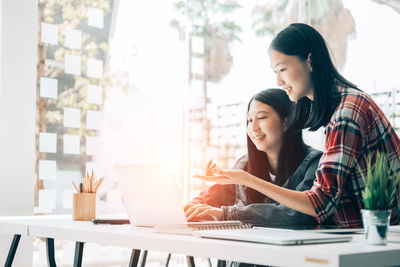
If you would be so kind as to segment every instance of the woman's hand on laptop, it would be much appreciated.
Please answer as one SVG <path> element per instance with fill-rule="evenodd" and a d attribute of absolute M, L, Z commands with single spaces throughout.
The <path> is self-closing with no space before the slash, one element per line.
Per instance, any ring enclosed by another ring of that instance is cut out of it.
<path fill-rule="evenodd" d="M 223 214 L 223 212 L 221 208 L 217 208 L 206 204 L 188 204 L 184 206 L 185 215 L 187 219 L 189 222 L 200 221 L 213 221 L 211 220 L 217 221 L 222 220 Z"/>

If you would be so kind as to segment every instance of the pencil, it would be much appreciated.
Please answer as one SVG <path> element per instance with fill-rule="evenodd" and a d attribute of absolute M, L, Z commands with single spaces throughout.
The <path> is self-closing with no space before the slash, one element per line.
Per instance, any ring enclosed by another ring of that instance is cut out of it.
<path fill-rule="evenodd" d="M 101 178 L 99 179 L 95 182 L 94 188 L 94 192 L 95 194 L 97 190 L 100 182 L 101 180 Z"/>
<path fill-rule="evenodd" d="M 87 187 L 87 193 L 91 193 L 91 186 L 90 179 L 88 171 L 86 175 Z"/>
<path fill-rule="evenodd" d="M 82 180 L 83 188 L 83 193 L 86 193 L 87 189 L 86 179 L 85 178 Z"/>
<path fill-rule="evenodd" d="M 74 181 L 71 180 L 72 183 L 78 193 L 80 193 L 80 192 L 74 182 Z"/>
<path fill-rule="evenodd" d="M 94 189 L 96 189 L 97 185 L 98 184 L 100 179 L 99 179 L 95 181 L 94 185 Z"/>
<path fill-rule="evenodd" d="M 98 182 L 94 189 L 94 193 L 98 192 L 97 191 L 104 179 L 104 177 L 101 177 L 98 181 Z"/>
<path fill-rule="evenodd" d="M 93 193 L 94 187 L 93 188 L 94 177 L 94 173 L 92 168 L 92 173 L 90 179 L 90 189 L 91 193 Z"/>

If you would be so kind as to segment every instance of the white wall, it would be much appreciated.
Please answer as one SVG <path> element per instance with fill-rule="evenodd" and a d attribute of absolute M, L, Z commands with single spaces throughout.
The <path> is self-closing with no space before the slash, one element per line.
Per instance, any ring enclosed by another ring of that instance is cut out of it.
<path fill-rule="evenodd" d="M 0 58 L 1 62 L 0 67 L 0 184 L 0 215 L 33 215 L 34 192 L 35 142 L 36 81 L 37 33 L 37 0 L 0 0 L 1 28 Z M 21 239 L 14 266 L 32 266 L 32 239 Z M 13 236 L 0 235 L 0 266 L 4 262 Z"/>

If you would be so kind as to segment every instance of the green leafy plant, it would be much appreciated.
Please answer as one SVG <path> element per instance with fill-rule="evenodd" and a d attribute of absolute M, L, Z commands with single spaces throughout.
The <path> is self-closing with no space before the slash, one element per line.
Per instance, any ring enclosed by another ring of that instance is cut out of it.
<path fill-rule="evenodd" d="M 396 188 L 400 181 L 400 174 L 393 173 L 398 169 L 388 164 L 388 158 L 384 153 L 376 152 L 375 162 L 372 164 L 373 154 L 370 154 L 366 159 L 366 173 L 365 175 L 358 164 L 357 165 L 358 169 L 364 182 L 365 186 L 362 196 L 365 207 L 368 210 L 388 210 L 396 196 L 397 191 Z"/>

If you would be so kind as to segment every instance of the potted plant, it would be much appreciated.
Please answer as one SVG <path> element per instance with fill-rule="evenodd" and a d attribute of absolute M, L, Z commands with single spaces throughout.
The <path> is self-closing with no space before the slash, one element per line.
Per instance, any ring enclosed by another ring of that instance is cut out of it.
<path fill-rule="evenodd" d="M 400 180 L 400 174 L 393 173 L 395 172 L 394 166 L 389 165 L 388 156 L 377 151 L 374 163 L 372 163 L 373 155 L 369 155 L 366 160 L 366 174 L 363 173 L 359 165 L 357 166 L 365 185 L 365 188 L 362 194 L 364 209 L 361 210 L 366 239 L 367 244 L 382 245 L 387 245 L 387 234 L 390 221 L 391 207 L 392 203 L 396 196 L 397 191 L 396 187 Z"/>

